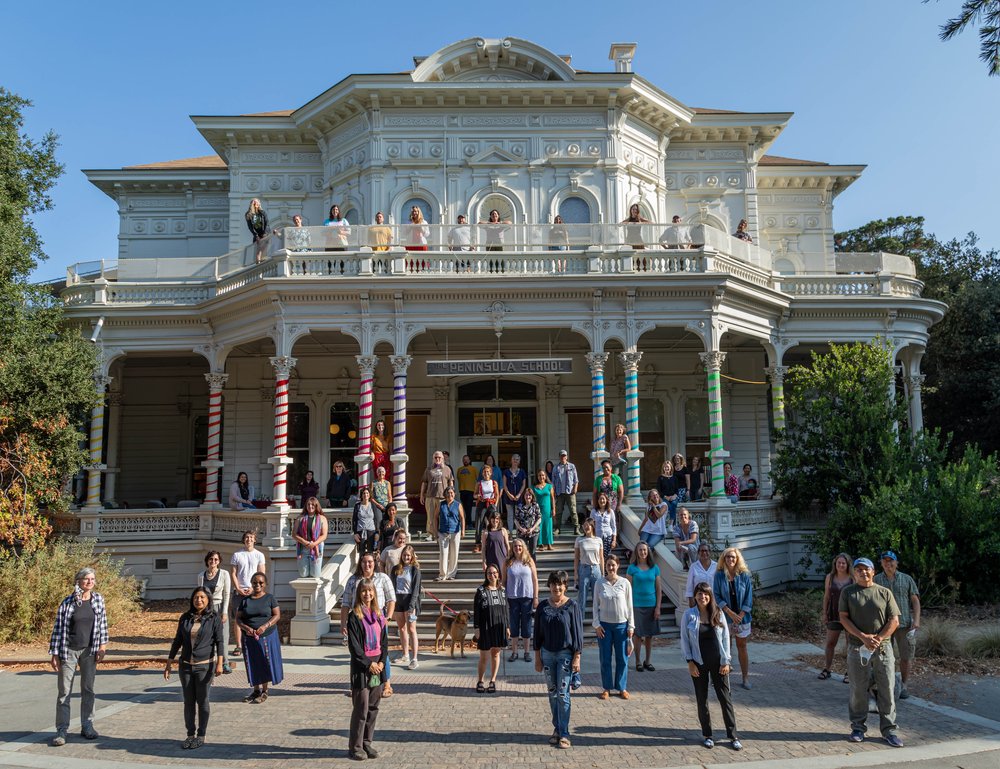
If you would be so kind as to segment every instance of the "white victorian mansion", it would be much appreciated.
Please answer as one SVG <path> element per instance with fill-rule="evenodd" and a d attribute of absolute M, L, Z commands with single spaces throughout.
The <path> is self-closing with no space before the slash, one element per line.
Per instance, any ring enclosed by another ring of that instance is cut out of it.
<path fill-rule="evenodd" d="M 835 342 L 889 338 L 900 366 L 897 396 L 909 399 L 911 427 L 920 426 L 920 363 L 930 329 L 946 308 L 924 297 L 909 258 L 885 253 L 834 253 L 833 201 L 862 175 L 863 167 L 769 155 L 792 114 L 711 109 L 684 105 L 631 69 L 635 45 L 613 44 L 608 72 L 577 71 L 569 59 L 525 40 L 469 38 L 416 58 L 411 72 L 349 75 L 309 102 L 281 112 L 191 118 L 207 143 L 208 156 L 85 173 L 117 204 L 120 219 L 119 251 L 100 263 L 71 267 L 63 297 L 69 318 L 94 335 L 104 351 L 97 385 L 108 397 L 93 416 L 92 465 L 79 487 L 81 530 L 115 546 L 159 597 L 185 591 L 208 542 L 233 542 L 258 519 L 276 567 L 289 547 L 288 501 L 309 469 L 323 491 L 334 461 L 342 459 L 363 484 L 370 480 L 369 449 L 374 420 L 387 422 L 395 497 L 413 511 L 410 525 L 422 528 L 417 492 L 432 451 L 447 448 L 456 467 L 466 453 L 478 464 L 492 453 L 502 466 L 517 452 L 531 474 L 566 448 L 586 481 L 619 421 L 636 449 L 628 455 L 626 504 L 642 518 L 641 498 L 672 454 L 703 458 L 716 480 L 710 499 L 690 506 L 716 539 L 748 547 L 764 587 L 793 579 L 809 521 L 771 497 L 772 428 L 785 420 L 781 380 L 786 367 Z M 752 465 L 761 499 L 730 504 L 719 483 L 723 461 Z M 269 503 L 259 512 L 228 512 L 227 489 L 240 471 Z M 259 199 L 273 233 L 254 245 L 245 216 L 252 199 Z M 331 510 L 331 531 L 345 532 L 340 512 Z M 749 240 L 732 236 L 744 219 Z"/>

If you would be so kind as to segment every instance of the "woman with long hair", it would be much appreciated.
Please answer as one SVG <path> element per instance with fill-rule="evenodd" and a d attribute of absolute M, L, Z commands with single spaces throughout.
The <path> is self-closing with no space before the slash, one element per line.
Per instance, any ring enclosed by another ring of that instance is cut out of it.
<path fill-rule="evenodd" d="M 582 524 L 582 535 L 576 538 L 574 546 L 574 571 L 578 592 L 577 601 L 583 612 L 588 603 L 588 595 L 592 595 L 593 589 L 597 581 L 604 573 L 603 541 L 595 534 L 595 521 L 591 518 L 586 518 Z"/>
<path fill-rule="evenodd" d="M 530 557 L 534 560 L 542 519 L 541 508 L 535 497 L 533 489 L 529 486 L 524 492 L 521 500 L 517 505 L 514 512 L 514 522 L 515 528 L 513 534 L 526 543 Z"/>
<path fill-rule="evenodd" d="M 609 460 L 612 464 L 613 472 L 620 477 L 623 477 L 627 468 L 627 459 L 626 452 L 631 449 L 630 441 L 624 424 L 619 423 L 614 426 L 614 434 L 609 445 Z"/>
<path fill-rule="evenodd" d="M 617 528 L 615 512 L 610 506 L 608 495 L 602 492 L 597 495 L 596 505 L 591 512 L 590 517 L 594 524 L 595 534 L 603 540 L 605 559 L 617 546 Z"/>
<path fill-rule="evenodd" d="M 633 600 L 631 583 L 618 575 L 620 561 L 613 553 L 605 561 L 605 577 L 599 579 L 595 587 L 593 605 L 593 625 L 598 639 L 603 692 L 599 698 L 607 700 L 612 691 L 618 691 L 622 699 L 630 699 L 627 689 L 628 666 L 635 627 Z M 612 653 L 614 657 L 614 669 L 612 672 Z"/>
<path fill-rule="evenodd" d="M 263 260 L 264 248 L 265 248 L 264 241 L 268 234 L 269 230 L 269 225 L 267 216 L 262 207 L 259 199 L 253 198 L 250 202 L 249 206 L 245 214 L 245 219 L 252 236 L 252 241 L 255 245 L 255 259 L 258 264 Z"/>
<path fill-rule="evenodd" d="M 641 216 L 641 209 L 638 203 L 634 203 L 629 207 L 629 216 L 620 223 L 625 226 L 625 242 L 636 250 L 641 250 L 645 248 L 642 230 L 642 224 L 650 223 L 650 221 Z"/>
<path fill-rule="evenodd" d="M 331 236 L 329 241 L 333 246 L 328 251 L 344 251 L 348 245 L 350 234 L 350 225 L 346 218 L 344 218 L 338 205 L 334 204 L 330 208 L 328 216 L 323 225 L 327 227 L 335 228 L 334 232 Z"/>
<path fill-rule="evenodd" d="M 483 583 L 477 589 L 474 601 L 473 620 L 479 657 L 477 669 L 478 679 L 475 690 L 479 693 L 494 693 L 496 689 L 496 679 L 499 669 L 501 651 L 507 644 L 510 638 L 509 617 L 509 608 L 505 591 L 502 584 L 500 570 L 497 565 L 491 563 L 485 569 Z M 488 687 L 484 680 L 488 661 L 491 668 Z M 494 509 L 494 513 L 499 521 L 499 515 Z"/>
<path fill-rule="evenodd" d="M 729 461 L 723 464 L 723 487 L 725 495 L 729 498 L 731 502 L 737 502 L 739 498 L 739 477 L 733 474 L 732 469 L 732 465 Z"/>
<path fill-rule="evenodd" d="M 742 678 L 742 687 L 748 690 L 752 687 L 748 679 L 749 669 L 748 640 L 751 634 L 751 614 L 753 598 L 751 573 L 738 548 L 731 547 L 724 550 L 718 562 L 718 566 L 714 579 L 713 589 L 716 601 L 725 616 L 731 624 L 730 631 L 736 642 Z"/>
<path fill-rule="evenodd" d="M 746 219 L 741 219 L 733 236 L 748 243 L 752 243 L 752 238 L 749 231 L 748 224 Z"/>
<path fill-rule="evenodd" d="M 510 611 L 510 620 L 511 654 L 508 661 L 516 661 L 518 652 L 518 639 L 523 642 L 525 661 L 531 661 L 530 642 L 533 630 L 533 614 L 538 605 L 539 592 L 536 565 L 524 540 L 516 537 L 512 542 L 510 554 L 507 559 L 504 571 L 504 586 Z"/>
<path fill-rule="evenodd" d="M 412 205 L 409 216 L 409 225 L 407 226 L 408 238 L 408 244 L 404 247 L 408 251 L 427 251 L 430 234 L 430 229 L 425 220 L 422 212 L 419 206 Z"/>
<path fill-rule="evenodd" d="M 640 540 L 646 543 L 652 550 L 667 536 L 667 522 L 669 515 L 669 509 L 667 503 L 663 502 L 657 490 L 651 489 L 647 497 L 647 509 L 640 527 Z"/>
<path fill-rule="evenodd" d="M 669 520 L 671 526 L 676 523 L 676 514 L 678 502 L 678 497 L 677 478 L 674 473 L 672 460 L 667 460 L 662 463 L 661 472 L 657 480 L 657 491 L 662 501 L 666 503 L 668 508 Z"/>
<path fill-rule="evenodd" d="M 607 496 L 610 509 L 614 512 L 618 511 L 624 496 L 624 485 L 620 476 L 613 473 L 611 459 L 604 459 L 601 463 L 601 474 L 596 476 L 592 498 L 592 506 L 596 506 L 598 502 L 598 496 L 603 493 Z"/>
<path fill-rule="evenodd" d="M 164 680 L 169 680 L 172 663 L 180 650 L 181 654 L 178 670 L 184 702 L 184 715 L 187 737 L 182 744 L 182 749 L 198 749 L 204 744 L 210 712 L 209 695 L 214 677 L 222 674 L 226 639 L 220 617 L 214 608 L 211 593 L 204 587 L 196 587 L 191 594 L 188 610 L 180 617 L 163 673 Z"/>
<path fill-rule="evenodd" d="M 536 475 L 536 482 L 532 487 L 532 493 L 538 505 L 540 514 L 540 524 L 537 542 L 539 550 L 552 550 L 554 541 L 553 532 L 555 521 L 555 496 L 553 486 L 550 480 L 550 476 L 546 470 L 537 470 Z"/>
<path fill-rule="evenodd" d="M 378 533 L 378 541 L 381 552 L 392 546 L 395 540 L 395 535 L 397 531 L 402 531 L 402 527 L 397 519 L 397 506 L 395 502 L 390 501 L 385 505 L 379 526 Z"/>
<path fill-rule="evenodd" d="M 659 567 L 654 563 L 651 550 L 645 542 L 639 542 L 633 552 L 632 561 L 627 570 L 627 578 L 631 582 L 635 620 L 635 635 L 637 639 L 634 645 L 636 672 L 654 671 L 655 667 L 651 663 L 652 637 L 659 634 L 662 593 Z M 644 661 L 640 663 L 640 655 L 644 647 L 645 652 Z"/>
<path fill-rule="evenodd" d="M 306 577 L 321 578 L 323 558 L 325 544 L 328 534 L 328 523 L 318 500 L 314 495 L 304 501 L 302 512 L 295 524 L 293 531 L 293 537 L 297 544 L 297 553 L 299 576 Z"/>
<path fill-rule="evenodd" d="M 319 484 L 315 480 L 314 472 L 308 469 L 305 474 L 304 479 L 298 486 L 298 493 L 302 503 L 310 497 L 319 497 Z"/>
<path fill-rule="evenodd" d="M 705 477 L 705 469 L 702 465 L 700 456 L 693 456 L 691 460 L 691 466 L 688 474 L 688 478 L 690 483 L 690 501 L 695 502 L 702 500 Z"/>
<path fill-rule="evenodd" d="M 402 650 L 402 656 L 393 662 L 414 671 L 419 667 L 418 657 L 419 645 L 416 623 L 420 613 L 421 573 L 419 561 L 412 545 L 405 545 L 401 551 L 399 563 L 392 571 L 397 599 L 394 615 L 398 627 Z"/>
<path fill-rule="evenodd" d="M 267 592 L 267 577 L 262 571 L 251 576 L 251 593 L 241 599 L 237 614 L 237 621 L 241 630 L 242 649 L 248 680 L 254 690 L 242 700 L 247 703 L 263 703 L 267 700 L 269 685 L 278 684 L 283 680 L 283 667 L 277 625 L 280 620 L 280 608 L 274 596 Z"/>
<path fill-rule="evenodd" d="M 494 209 L 489 211 L 487 222 L 479 222 L 483 227 L 485 235 L 485 251 L 504 251 L 505 234 L 509 230 L 512 223 L 510 220 L 502 220 L 498 210 Z"/>
<path fill-rule="evenodd" d="M 371 439 L 371 445 L 372 467 L 377 477 L 377 471 L 380 467 L 384 469 L 387 477 L 391 477 L 392 470 L 390 460 L 390 454 L 392 443 L 392 438 L 387 433 L 385 420 L 380 418 L 374 424 Z"/>
<path fill-rule="evenodd" d="M 353 604 L 347 622 L 347 634 L 350 657 L 350 672 L 352 707 L 349 731 L 349 758 L 356 760 L 379 757 L 378 751 L 372 746 L 383 686 L 386 682 L 386 663 L 388 656 L 388 637 L 387 622 L 378 605 L 376 587 L 371 579 L 363 578 L 358 583 L 355 591 Z"/>
<path fill-rule="evenodd" d="M 497 480 L 493 477 L 494 469 L 492 465 L 486 464 L 482 469 L 474 494 L 474 500 L 476 504 L 476 541 L 474 552 L 481 553 L 481 541 L 487 518 L 491 510 L 496 510 L 500 499 L 500 489 Z M 487 462 L 491 459 L 488 455 Z"/>
<path fill-rule="evenodd" d="M 358 548 L 359 555 L 374 552 L 381 515 L 371 500 L 371 490 L 366 486 L 362 486 L 358 493 L 358 501 L 355 505 L 352 517 L 352 530 L 354 534 L 354 540 Z"/>
<path fill-rule="evenodd" d="M 232 583 L 229 573 L 221 567 L 221 553 L 213 549 L 206 554 L 204 561 L 206 568 L 197 576 L 197 586 L 205 588 L 211 597 L 213 610 L 218 616 L 222 625 L 224 639 L 228 639 L 228 629 L 227 625 L 232 587 Z M 233 670 L 228 661 L 227 651 L 224 645 L 222 656 L 222 672 L 229 675 Z"/>
<path fill-rule="evenodd" d="M 391 618 L 395 613 L 396 597 L 393 579 L 388 574 L 375 571 L 376 558 L 372 552 L 360 556 L 354 574 L 348 578 L 341 598 L 340 627 L 345 644 L 349 644 L 349 633 L 348 624 L 350 609 L 354 606 L 357 595 L 357 587 L 365 580 L 370 580 L 375 588 L 377 606 L 385 618 Z M 393 690 L 391 684 L 391 666 L 386 654 L 383 679 L 384 685 L 382 696 L 386 698 L 393 696 Z"/>
<path fill-rule="evenodd" d="M 738 737 L 729 681 L 731 662 L 729 628 L 715 600 L 711 586 L 706 582 L 699 582 L 694 589 L 694 606 L 686 611 L 682 619 L 681 646 L 695 690 L 698 715 L 701 727 L 704 747 L 713 748 L 714 744 L 710 713 L 707 702 L 709 679 L 713 685 L 722 710 L 725 727 L 732 749 L 738 751 L 742 750 L 742 745 Z"/>
<path fill-rule="evenodd" d="M 239 511 L 256 509 L 253 503 L 253 488 L 249 485 L 247 473 L 243 472 L 239 472 L 236 479 L 230 487 L 229 500 L 231 510 Z"/>
<path fill-rule="evenodd" d="M 673 468 L 674 476 L 676 480 L 678 503 L 685 503 L 691 499 L 690 484 L 690 469 L 686 467 L 686 461 L 683 455 L 678 452 L 674 454 L 671 459 Z"/>
<path fill-rule="evenodd" d="M 385 519 L 386 509 L 393 499 L 391 483 L 386 478 L 387 472 L 385 467 L 380 466 L 375 469 L 375 480 L 372 484 L 372 503 L 378 512 L 381 519 L 380 523 L 378 536 L 376 538 L 376 547 L 380 549 L 385 546 L 386 542 L 381 536 L 382 523 Z"/>
<path fill-rule="evenodd" d="M 481 541 L 482 559 L 482 566 L 484 573 L 490 565 L 496 566 L 503 581 L 505 566 L 509 551 L 509 533 L 503 526 L 502 518 L 498 509 L 494 507 L 489 509 L 486 516 L 486 528 L 483 533 Z"/>
<path fill-rule="evenodd" d="M 831 669 L 834 653 L 841 634 L 844 630 L 839 618 L 839 599 L 841 591 L 853 582 L 853 576 L 851 570 L 852 559 L 848 554 L 841 552 L 834 557 L 830 572 L 825 577 L 822 616 L 826 629 L 825 658 L 825 666 L 817 678 L 823 680 L 828 679 L 832 676 Z M 845 683 L 849 681 L 846 672 L 844 678 Z"/>

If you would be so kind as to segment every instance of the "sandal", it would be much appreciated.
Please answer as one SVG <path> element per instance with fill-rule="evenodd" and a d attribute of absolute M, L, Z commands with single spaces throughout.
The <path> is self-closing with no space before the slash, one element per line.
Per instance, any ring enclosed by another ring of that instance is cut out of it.
<path fill-rule="evenodd" d="M 260 690 L 255 689 L 241 700 L 245 703 L 254 703 L 259 698 L 262 693 Z"/>
<path fill-rule="evenodd" d="M 825 680 L 830 678 L 832 674 L 830 670 L 825 667 L 818 676 L 818 680 Z"/>
<path fill-rule="evenodd" d="M 845 674 L 843 678 L 843 683 L 848 684 L 849 684 L 849 681 L 848 674 Z"/>
<path fill-rule="evenodd" d="M 487 693 L 495 693 L 497 690 L 495 681 L 490 681 L 486 689 Z"/>
<path fill-rule="evenodd" d="M 485 693 L 486 689 L 484 682 L 481 680 L 477 682 L 475 689 L 476 688 L 477 693 Z"/>
<path fill-rule="evenodd" d="M 382 698 L 389 698 L 393 696 L 394 692 L 391 686 L 387 681 L 383 689 Z"/>
<path fill-rule="evenodd" d="M 268 693 L 265 691 L 260 694 L 260 695 L 257 699 L 256 703 L 259 704 L 263 704 L 268 698 Z"/>

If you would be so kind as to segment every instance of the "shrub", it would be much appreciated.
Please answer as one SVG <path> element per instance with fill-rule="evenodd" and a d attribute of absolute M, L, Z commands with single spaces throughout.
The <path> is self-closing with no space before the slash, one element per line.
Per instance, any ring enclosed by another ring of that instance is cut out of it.
<path fill-rule="evenodd" d="M 111 627 L 137 613 L 139 609 L 139 584 L 135 577 L 121 573 L 123 564 L 107 553 L 96 553 L 96 540 L 56 539 L 40 549 L 19 555 L 9 551 L 0 552 L 0 643 L 25 642 L 49 637 L 59 603 L 73 591 L 75 574 L 83 567 L 90 566 L 97 572 L 97 590 L 105 600 Z"/>
<path fill-rule="evenodd" d="M 928 656 L 955 657 L 961 654 L 962 648 L 956 623 L 947 620 L 925 619 L 917 635 L 917 650 L 918 656 Z"/>
<path fill-rule="evenodd" d="M 755 597 L 752 615 L 755 628 L 777 634 L 800 637 L 820 628 L 823 591 L 814 589 L 804 591 L 792 590 L 776 595 Z"/>
<path fill-rule="evenodd" d="M 966 643 L 965 650 L 965 654 L 970 657 L 979 658 L 1000 658 L 1000 627 L 993 627 L 969 639 Z"/>

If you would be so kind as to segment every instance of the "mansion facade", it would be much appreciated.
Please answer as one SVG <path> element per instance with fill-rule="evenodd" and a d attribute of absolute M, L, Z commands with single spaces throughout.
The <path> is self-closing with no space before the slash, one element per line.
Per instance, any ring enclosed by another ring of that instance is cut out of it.
<path fill-rule="evenodd" d="M 375 419 L 387 424 L 395 497 L 414 509 L 422 474 L 434 449 L 448 449 L 454 466 L 467 453 L 479 464 L 491 453 L 504 465 L 515 452 L 532 473 L 565 448 L 584 475 L 606 451 L 615 423 L 624 424 L 633 446 L 626 475 L 630 501 L 655 484 L 663 460 L 677 452 L 711 466 L 713 499 L 720 498 L 722 463 L 751 464 L 765 500 L 771 498 L 772 429 L 785 421 L 781 379 L 787 367 L 834 342 L 888 338 L 900 367 L 898 393 L 909 399 L 912 428 L 920 426 L 920 363 L 930 327 L 943 316 L 944 305 L 925 298 L 909 258 L 883 253 L 834 253 L 833 201 L 859 178 L 864 167 L 784 158 L 770 152 L 793 114 L 736 112 L 685 105 L 632 70 L 635 45 L 614 44 L 608 72 L 576 71 L 569 59 L 522 39 L 469 38 L 415 60 L 410 73 L 350 75 L 306 104 L 284 112 L 191 118 L 210 149 L 208 156 L 85 173 L 118 206 L 119 250 L 102 262 L 71 267 L 63 294 L 67 315 L 101 346 L 96 383 L 107 399 L 92 415 L 90 466 L 78 492 L 85 514 L 121 507 L 226 507 L 229 484 L 244 471 L 269 509 L 284 514 L 307 469 L 324 489 L 335 460 L 343 460 L 363 484 L 372 478 L 368 456 Z M 272 235 L 254 244 L 244 216 L 253 198 L 266 210 Z M 789 557 L 775 556 L 771 585 L 790 579 Z M 275 548 L 289 544 L 281 529 L 269 538 Z M 750 241 L 732 236 L 744 219 Z M 335 204 L 343 219 L 324 227 Z"/>

